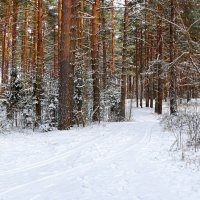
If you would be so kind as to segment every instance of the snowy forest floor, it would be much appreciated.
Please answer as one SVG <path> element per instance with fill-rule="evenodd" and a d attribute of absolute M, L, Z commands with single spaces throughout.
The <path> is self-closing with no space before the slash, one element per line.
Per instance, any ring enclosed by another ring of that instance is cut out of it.
<path fill-rule="evenodd" d="M 75 128 L 69 131 L 57 131 L 46 133 L 16 133 L 4 135 L 0 135 L 0 200 L 104 200 L 200 200 L 200 170 L 197 168 L 192 168 L 186 161 L 182 161 L 179 152 L 173 152 L 169 151 L 170 147 L 174 141 L 174 137 L 172 133 L 168 133 L 163 131 L 157 116 L 153 114 L 153 110 L 145 108 L 133 108 L 133 119 L 131 122 L 105 123 L 98 125 L 94 125 L 84 128 Z"/>

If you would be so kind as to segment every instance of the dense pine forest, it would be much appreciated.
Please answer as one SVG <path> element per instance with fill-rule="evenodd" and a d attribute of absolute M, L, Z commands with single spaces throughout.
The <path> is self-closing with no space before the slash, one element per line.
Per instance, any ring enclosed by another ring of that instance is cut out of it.
<path fill-rule="evenodd" d="M 200 0 L 0 0 L 0 200 L 167 200 L 200 200 Z"/>
<path fill-rule="evenodd" d="M 155 113 L 162 114 L 163 102 L 169 102 L 169 111 L 170 115 L 176 115 L 179 104 L 200 96 L 200 5 L 199 0 L 123 0 L 119 1 L 109 0 L 51 0 L 47 1 L 41 0 L 0 0 L 0 44 L 1 82 L 0 89 L 2 108 L 2 126 L 5 121 L 14 127 L 50 130 L 54 128 L 61 130 L 70 129 L 73 125 L 84 126 L 91 122 L 110 121 L 125 121 L 129 119 L 128 113 L 125 108 L 127 98 L 135 101 L 136 107 L 147 107 L 154 108 Z"/>

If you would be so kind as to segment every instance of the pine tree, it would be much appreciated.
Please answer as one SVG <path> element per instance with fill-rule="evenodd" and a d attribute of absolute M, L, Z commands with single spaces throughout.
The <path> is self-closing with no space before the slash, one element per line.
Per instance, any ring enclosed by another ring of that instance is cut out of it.
<path fill-rule="evenodd" d="M 63 130 L 70 129 L 73 123 L 73 87 L 74 87 L 73 83 L 74 71 L 73 67 L 70 62 L 70 47 L 71 43 L 70 39 L 71 23 L 72 14 L 71 9 L 72 5 L 73 5 L 71 0 L 63 0 L 62 3 L 62 18 L 61 39 L 60 60 L 59 66 L 60 64 L 59 81 L 59 115 L 58 128 L 59 130 Z"/>

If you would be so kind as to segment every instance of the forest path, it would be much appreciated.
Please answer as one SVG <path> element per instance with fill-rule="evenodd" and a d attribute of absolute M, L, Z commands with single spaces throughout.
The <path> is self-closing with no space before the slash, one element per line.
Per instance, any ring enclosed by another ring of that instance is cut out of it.
<path fill-rule="evenodd" d="M 3 200 L 72 200 L 178 200 L 199 200 L 200 196 L 200 173 L 181 167 L 185 164 L 178 160 L 173 160 L 173 157 L 169 155 L 169 148 L 175 138 L 163 132 L 156 115 L 154 115 L 151 109 L 141 109 L 133 108 L 133 120 L 130 122 L 108 123 L 104 123 L 83 128 L 79 128 L 64 132 L 57 131 L 43 134 L 12 134 L 4 136 L 0 135 L 0 199 Z"/>

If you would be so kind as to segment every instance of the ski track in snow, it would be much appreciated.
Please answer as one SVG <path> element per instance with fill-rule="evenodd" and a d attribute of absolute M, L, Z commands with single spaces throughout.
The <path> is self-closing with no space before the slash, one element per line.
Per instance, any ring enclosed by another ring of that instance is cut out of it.
<path fill-rule="evenodd" d="M 74 178 L 73 177 L 73 173 L 80 171 L 78 170 L 84 171 L 84 170 L 88 171 L 90 169 L 87 167 L 94 167 L 100 164 L 104 164 L 106 161 L 111 160 L 116 157 L 120 156 L 127 152 L 136 148 L 145 140 L 147 133 L 147 129 L 145 132 L 144 138 L 143 136 L 139 141 L 135 141 L 138 143 L 132 144 L 134 145 L 118 152 L 116 152 L 111 155 L 106 157 L 102 160 L 100 160 L 94 163 L 95 162 L 90 162 L 80 166 L 75 167 L 71 169 L 63 171 L 62 172 L 47 176 L 41 178 L 27 183 L 22 185 L 17 186 L 6 191 L 0 193 L 0 195 L 6 194 L 7 193 L 12 192 L 16 190 L 21 189 L 24 187 L 44 181 L 45 181 L 52 178 L 58 177 L 64 175 L 68 175 L 68 182 L 70 173 L 72 176 L 70 178 Z M 35 167 L 35 166 L 31 168 L 31 167 L 28 169 L 34 169 Z M 87 145 L 82 145 L 81 148 L 85 146 Z M 39 167 L 43 165 L 41 165 L 36 166 Z M 76 149 L 79 150 L 80 150 L 80 148 Z M 61 157 L 64 158 L 66 157 Z M 48 162 L 47 164 L 49 164 Z M 94 165 L 91 165 L 92 164 Z"/>
<path fill-rule="evenodd" d="M 77 146 L 67 152 L 63 151 L 53 157 L 54 158 L 46 159 L 46 160 L 35 163 L 29 166 L 23 167 L 18 168 L 2 172 L 1 170 L 0 172 L 0 176 L 9 175 L 17 173 L 23 172 L 37 168 L 45 166 L 53 163 L 57 161 L 62 159 L 66 159 L 69 155 L 70 157 L 73 152 L 77 152 L 77 150 L 80 150 L 87 146 L 89 144 L 90 144 L 95 141 L 99 139 L 98 138 L 97 136 L 96 138 L 92 139 L 88 141 L 87 141 L 82 145 Z"/>
<path fill-rule="evenodd" d="M 44 149 L 45 154 L 31 161 L 27 164 L 23 165 L 23 158 L 20 162 L 24 147 L 20 146 L 19 156 L 15 158 L 12 157 L 12 151 L 5 152 L 9 159 L 16 159 L 18 167 L 14 168 L 5 163 L 10 169 L 0 171 L 0 200 L 12 200 L 16 199 L 23 200 L 123 200 L 200 200 L 200 176 L 198 179 L 199 172 L 193 172 L 190 170 L 182 168 L 174 161 L 169 157 L 168 152 L 172 139 L 164 134 L 161 129 L 159 122 L 153 114 L 151 109 L 134 109 L 133 113 L 134 119 L 132 122 L 115 123 L 103 123 L 103 125 L 94 125 L 85 129 L 73 130 L 71 135 L 66 132 L 59 136 L 58 132 L 54 133 L 48 138 L 51 147 L 54 142 L 62 147 L 62 151 L 54 150 L 51 158 L 49 158 L 47 147 L 39 144 L 35 146 L 41 153 Z M 29 141 L 25 145 L 32 145 L 35 138 L 39 135 L 33 135 L 33 141 Z M 47 140 L 45 136 L 41 138 L 41 144 Z M 14 144 L 9 138 L 4 139 L 9 143 Z M 20 141 L 26 136 L 18 136 Z M 32 152 L 28 152 L 26 156 L 31 155 Z M 5 164 L 0 162 L 0 167 L 4 165 Z M 17 140 L 15 145 L 19 145 Z"/>

